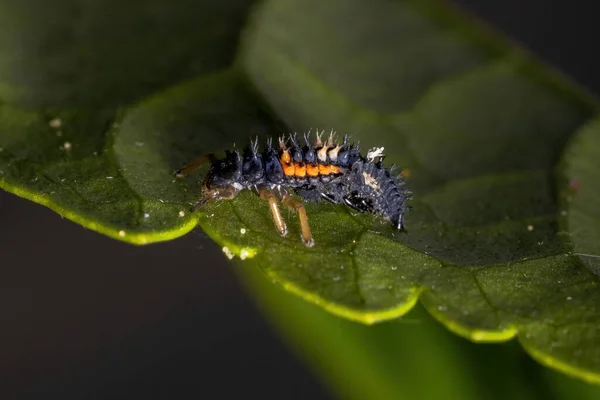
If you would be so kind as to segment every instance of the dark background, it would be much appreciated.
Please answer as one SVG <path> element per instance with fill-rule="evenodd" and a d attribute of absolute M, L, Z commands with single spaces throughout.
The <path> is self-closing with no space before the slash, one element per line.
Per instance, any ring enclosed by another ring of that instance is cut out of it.
<path fill-rule="evenodd" d="M 238 282 L 220 249 L 197 230 L 175 241 L 143 247 L 127 245 L 86 230 L 43 207 L 0 191 L 0 398 L 4 392 L 11 398 L 39 398 L 86 399 L 142 397 L 148 399 L 200 397 L 229 398 L 246 394 L 269 399 L 330 399 L 332 394 L 286 348 L 258 313 Z M 600 63 L 597 57 L 600 33 L 593 1 L 490 0 L 459 0 L 462 4 L 594 92 L 600 93 Z"/>

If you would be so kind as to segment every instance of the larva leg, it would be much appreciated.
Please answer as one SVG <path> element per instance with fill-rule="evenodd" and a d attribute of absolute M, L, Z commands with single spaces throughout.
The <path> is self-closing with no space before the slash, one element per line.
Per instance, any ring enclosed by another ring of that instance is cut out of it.
<path fill-rule="evenodd" d="M 303 242 L 307 247 L 314 247 L 314 240 L 311 233 L 308 221 L 306 210 L 304 204 L 300 201 L 293 198 L 289 196 L 288 192 L 282 192 L 282 203 L 291 209 L 297 212 L 299 219 L 301 230 L 301 234 Z"/>
<path fill-rule="evenodd" d="M 276 226 L 281 236 L 286 236 L 288 232 L 286 224 L 281 215 L 281 213 L 277 204 L 277 199 L 274 194 L 265 187 L 256 188 L 261 199 L 268 201 L 273 217 Z"/>
<path fill-rule="evenodd" d="M 175 176 L 179 178 L 183 177 L 197 169 L 203 165 L 207 162 L 211 162 L 215 159 L 213 154 L 206 154 L 195 159 L 191 161 L 182 168 L 175 172 Z"/>
<path fill-rule="evenodd" d="M 214 199 L 217 200 L 228 200 L 232 199 L 236 197 L 240 190 L 232 185 L 228 185 L 230 186 L 226 186 L 204 191 L 200 200 L 192 207 L 191 211 L 194 212 L 201 208 L 205 204 L 209 201 Z"/>

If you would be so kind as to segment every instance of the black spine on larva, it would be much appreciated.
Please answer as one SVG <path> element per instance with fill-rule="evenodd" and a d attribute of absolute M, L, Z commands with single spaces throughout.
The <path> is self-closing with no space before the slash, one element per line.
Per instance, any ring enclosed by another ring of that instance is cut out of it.
<path fill-rule="evenodd" d="M 265 151 L 264 156 L 265 175 L 268 182 L 275 184 L 280 184 L 284 182 L 284 174 L 283 169 L 280 162 L 279 157 L 278 151 L 272 146 L 272 140 L 269 138 L 267 142 L 267 146 Z"/>
<path fill-rule="evenodd" d="M 292 161 L 292 162 L 297 163 L 303 163 L 304 159 L 302 150 L 298 143 L 296 139 L 296 135 L 292 136 L 291 134 L 290 136 L 290 141 L 289 139 L 290 147 L 290 153 Z"/>
<path fill-rule="evenodd" d="M 350 167 L 358 161 L 362 161 L 362 156 L 360 155 L 360 151 L 358 146 L 351 145 L 344 143 L 338 153 L 337 160 L 336 164 L 340 166 Z"/>
<path fill-rule="evenodd" d="M 302 149 L 303 155 L 303 159 L 304 163 L 314 165 L 316 165 L 317 159 L 316 153 L 314 148 L 312 144 L 311 145 L 309 135 L 308 133 L 304 135 L 305 143 L 305 145 Z"/>
<path fill-rule="evenodd" d="M 249 185 L 261 183 L 265 175 L 262 155 L 258 151 L 258 137 L 255 142 L 251 142 L 250 146 L 246 147 L 243 154 L 242 177 L 244 185 Z"/>
<path fill-rule="evenodd" d="M 226 155 L 224 159 L 216 160 L 212 165 L 209 174 L 211 178 L 209 181 L 207 186 L 225 186 L 239 181 L 242 175 L 242 163 L 243 165 L 242 157 L 237 150 L 230 151 L 226 149 Z"/>

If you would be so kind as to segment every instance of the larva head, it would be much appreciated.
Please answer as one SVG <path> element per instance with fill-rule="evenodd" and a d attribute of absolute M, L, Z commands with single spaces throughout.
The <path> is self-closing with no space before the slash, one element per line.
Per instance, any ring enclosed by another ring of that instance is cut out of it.
<path fill-rule="evenodd" d="M 209 177 L 207 180 L 207 188 L 216 187 L 227 186 L 240 181 L 242 173 L 242 168 L 243 162 L 242 157 L 237 150 L 230 151 L 226 149 L 226 154 L 225 158 L 217 160 L 212 164 L 209 173 Z"/>

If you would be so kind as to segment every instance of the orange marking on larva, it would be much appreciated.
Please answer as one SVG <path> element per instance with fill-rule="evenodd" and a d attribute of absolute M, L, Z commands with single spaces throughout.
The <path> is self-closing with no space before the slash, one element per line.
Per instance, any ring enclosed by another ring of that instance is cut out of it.
<path fill-rule="evenodd" d="M 291 162 L 291 158 L 290 153 L 286 150 L 284 150 L 281 155 L 280 160 L 282 164 L 288 164 Z"/>
<path fill-rule="evenodd" d="M 306 166 L 306 171 L 308 176 L 312 176 L 314 177 L 319 175 L 319 168 L 318 166 L 310 165 L 310 164 Z"/>
<path fill-rule="evenodd" d="M 284 163 L 282 163 L 283 171 L 286 176 L 294 176 L 295 174 L 295 168 L 294 164 Z"/>
<path fill-rule="evenodd" d="M 330 172 L 330 166 L 326 165 L 319 164 L 318 167 L 320 176 L 321 175 L 328 175 Z"/>
<path fill-rule="evenodd" d="M 330 172 L 332 174 L 337 174 L 341 172 L 341 170 L 338 166 L 332 165 L 329 166 Z"/>
<path fill-rule="evenodd" d="M 307 169 L 305 164 L 299 163 L 295 163 L 295 168 L 294 172 L 296 177 L 305 177 L 306 175 Z"/>

